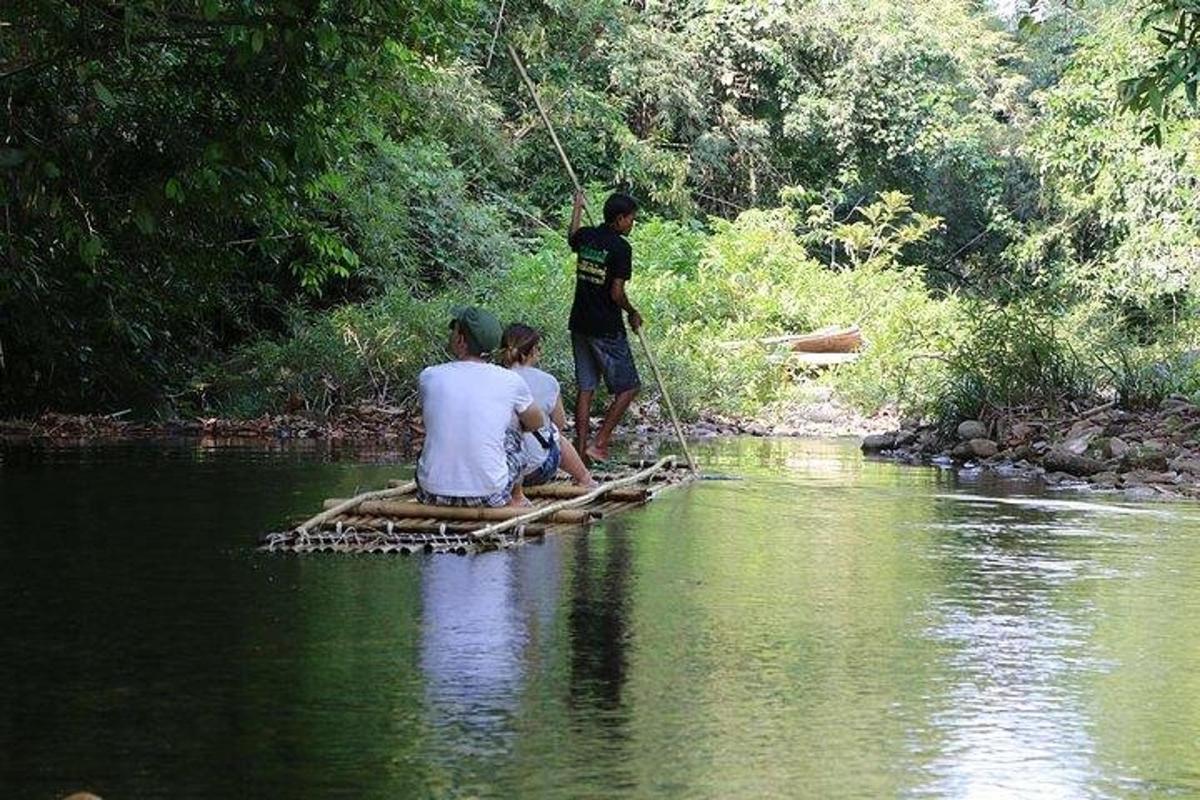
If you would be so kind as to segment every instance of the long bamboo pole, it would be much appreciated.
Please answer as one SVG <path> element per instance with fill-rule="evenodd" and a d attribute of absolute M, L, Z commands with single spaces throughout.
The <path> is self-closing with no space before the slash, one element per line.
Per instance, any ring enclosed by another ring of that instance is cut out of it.
<path fill-rule="evenodd" d="M 385 500 L 368 500 L 360 503 L 356 512 L 366 516 L 392 517 L 398 521 L 408 519 L 433 519 L 490 522 L 507 520 L 527 514 L 527 509 L 520 507 L 467 507 L 431 505 L 412 502 L 396 502 Z M 598 515 L 596 511 L 580 510 L 552 516 L 549 521 L 570 524 L 585 522 Z M 328 505 L 334 506 L 341 505 L 335 501 L 326 501 Z"/>
<path fill-rule="evenodd" d="M 508 51 L 532 97 L 561 160 L 577 192 L 582 194 L 582 187 L 570 162 L 542 105 L 535 88 L 511 42 L 506 44 Z M 691 455 L 660 374 L 640 329 L 638 334 L 659 386 L 660 391 L 665 400 L 690 469 L 694 473 L 698 472 L 695 462 Z"/>
<path fill-rule="evenodd" d="M 314 516 L 295 528 L 295 533 L 306 534 L 311 527 L 318 526 L 331 519 L 355 508 L 362 503 L 368 501 L 386 499 L 405 495 L 415 491 L 417 487 L 415 482 L 409 482 L 387 489 L 373 491 L 360 494 Z"/>
<path fill-rule="evenodd" d="M 652 354 L 642 329 L 639 327 L 636 332 L 640 341 L 651 369 L 667 407 L 672 423 L 690 469 L 694 474 L 698 474 L 699 470 L 690 452 L 681 426 L 657 364 Z"/>
<path fill-rule="evenodd" d="M 668 456 L 657 461 L 654 465 L 627 477 L 606 483 L 582 496 L 553 503 L 521 516 L 509 520 L 484 527 L 470 534 L 472 538 L 477 539 L 496 534 L 528 522 L 532 522 L 559 511 L 575 508 L 586 504 L 612 490 L 638 482 L 667 466 L 673 464 L 674 457 Z"/>
<path fill-rule="evenodd" d="M 510 43 L 506 42 L 506 47 L 533 100 L 541 118 L 544 123 L 559 156 L 572 182 L 577 194 L 583 195 L 583 188 L 557 136 L 556 132 L 540 99 L 535 87 L 515 49 Z M 590 225 L 591 215 L 585 204 L 585 211 L 588 215 Z"/>

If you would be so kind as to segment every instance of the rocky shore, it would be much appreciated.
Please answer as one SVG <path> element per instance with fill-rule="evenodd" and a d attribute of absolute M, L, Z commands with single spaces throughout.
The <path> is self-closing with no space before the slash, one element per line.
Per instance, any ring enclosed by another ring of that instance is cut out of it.
<path fill-rule="evenodd" d="M 1028 477 L 1039 477 L 1048 485 L 1121 493 L 1130 500 L 1200 498 L 1200 408 L 1184 396 L 1171 396 L 1155 410 L 1126 410 L 1109 403 L 1085 409 L 1069 408 L 1067 414 L 1049 417 L 1038 411 L 1005 411 L 983 420 L 963 420 L 952 430 L 911 420 L 904 421 L 896 430 L 866 436 L 862 442 L 863 453 L 914 463 L 933 463 Z"/>
<path fill-rule="evenodd" d="M 91 415 L 48 412 L 32 419 L 0 420 L 0 438 L 40 440 L 65 444 L 75 441 L 187 437 L 223 440 L 254 439 L 310 439 L 337 442 L 381 444 L 405 453 L 419 448 L 424 432 L 414 408 L 369 404 L 343 407 L 328 415 L 302 413 L 266 415 L 251 419 L 232 419 L 213 417 L 151 421 L 126 420 L 127 414 Z M 807 402 L 769 410 L 760 420 L 709 413 L 683 425 L 686 437 L 699 440 L 732 435 L 767 436 L 857 437 L 898 424 L 896 417 L 886 414 L 865 418 L 835 401 L 829 392 L 814 394 Z M 634 404 L 618 431 L 619 437 L 634 449 L 651 450 L 662 440 L 676 435 L 665 411 L 654 399 Z M 593 427 L 600 425 L 600 418 L 593 419 Z"/>

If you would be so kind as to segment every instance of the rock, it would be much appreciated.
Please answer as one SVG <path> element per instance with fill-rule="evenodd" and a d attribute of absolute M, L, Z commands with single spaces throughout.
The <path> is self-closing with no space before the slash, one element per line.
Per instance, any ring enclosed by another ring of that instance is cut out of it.
<path fill-rule="evenodd" d="M 1012 450 L 1012 458 L 1016 461 L 1023 461 L 1030 462 L 1036 460 L 1036 454 L 1032 447 L 1028 445 L 1020 445 Z"/>
<path fill-rule="evenodd" d="M 1181 456 L 1172 460 L 1169 464 L 1169 468 L 1175 471 L 1192 475 L 1200 475 L 1200 459 L 1192 457 Z"/>
<path fill-rule="evenodd" d="M 1122 478 L 1126 486 L 1133 486 L 1155 484 L 1175 484 L 1178 480 L 1178 474 L 1174 472 L 1157 471 L 1138 469 L 1125 473 Z"/>
<path fill-rule="evenodd" d="M 996 442 L 986 438 L 974 438 L 965 443 L 974 456 L 980 458 L 989 458 L 996 455 L 998 451 L 998 446 Z"/>
<path fill-rule="evenodd" d="M 952 456 L 957 459 L 962 460 L 983 459 L 990 458 L 996 455 L 998 451 L 998 446 L 993 440 L 979 438 L 959 443 L 952 451 Z"/>
<path fill-rule="evenodd" d="M 1039 440 L 1034 442 L 1031 446 L 1032 451 L 1036 454 L 1040 454 L 1044 453 L 1050 449 L 1050 446 L 1048 442 L 1044 440 Z"/>
<path fill-rule="evenodd" d="M 1031 424 L 1019 422 L 1013 425 L 1008 431 L 1006 438 L 1006 442 L 1012 446 L 1017 446 L 1025 443 L 1035 434 L 1035 429 Z"/>
<path fill-rule="evenodd" d="M 1095 429 L 1080 436 L 1068 439 L 1060 445 L 1061 448 L 1076 455 L 1081 455 L 1086 452 L 1093 436 L 1100 431 Z"/>
<path fill-rule="evenodd" d="M 974 439 L 983 439 L 987 437 L 987 428 L 980 422 L 976 420 L 966 420 L 957 426 L 957 435 L 960 441 L 968 441 Z"/>
<path fill-rule="evenodd" d="M 877 453 L 886 450 L 890 450 L 894 448 L 896 444 L 896 433 L 888 433 L 874 434 L 866 436 L 861 443 L 861 450 L 865 453 Z"/>
<path fill-rule="evenodd" d="M 1083 455 L 1077 454 L 1061 448 L 1054 448 L 1042 458 L 1042 465 L 1048 472 L 1055 471 L 1065 472 L 1071 475 L 1085 477 L 1105 471 L 1107 466 L 1100 460 Z"/>
<path fill-rule="evenodd" d="M 917 440 L 917 433 L 913 430 L 902 430 L 895 436 L 894 447 L 899 448 L 907 447 L 912 444 Z"/>
<path fill-rule="evenodd" d="M 1067 434 L 1065 439 L 1072 440 L 1082 438 L 1089 440 L 1101 431 L 1102 429 L 1089 420 L 1081 420 L 1072 425 Z"/>
<path fill-rule="evenodd" d="M 1167 457 L 1160 447 L 1154 446 L 1148 442 L 1140 446 L 1130 448 L 1120 459 L 1122 468 L 1126 471 L 1137 470 L 1145 470 L 1161 472 L 1167 470 Z"/>
<path fill-rule="evenodd" d="M 1090 476 L 1089 482 L 1098 488 L 1112 489 L 1116 487 L 1120 480 L 1120 475 L 1110 471 L 1105 471 Z"/>
<path fill-rule="evenodd" d="M 1121 459 L 1129 450 L 1129 445 L 1123 440 L 1116 436 L 1114 436 L 1107 441 L 1105 446 L 1104 453 L 1107 458 L 1112 458 Z"/>

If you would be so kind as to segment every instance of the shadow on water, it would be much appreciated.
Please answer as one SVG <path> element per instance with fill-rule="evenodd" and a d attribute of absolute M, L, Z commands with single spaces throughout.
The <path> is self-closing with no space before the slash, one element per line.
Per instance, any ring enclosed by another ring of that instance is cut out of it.
<path fill-rule="evenodd" d="M 969 796 L 1156 797 L 1200 794 L 1195 722 L 1200 716 L 1200 670 L 1192 628 L 1200 613 L 1200 513 L 1190 506 L 1113 504 L 1099 498 L 1049 494 L 1034 486 L 866 461 L 846 442 L 738 440 L 697 448 L 708 469 L 744 479 L 692 485 L 584 532 L 479 557 L 266 556 L 252 552 L 254 537 L 322 500 L 409 474 L 392 459 L 287 447 L 219 448 L 176 442 L 77 450 L 0 449 L 0 774 L 5 796 L 53 798 L 84 787 L 107 797 L 952 797 Z"/>

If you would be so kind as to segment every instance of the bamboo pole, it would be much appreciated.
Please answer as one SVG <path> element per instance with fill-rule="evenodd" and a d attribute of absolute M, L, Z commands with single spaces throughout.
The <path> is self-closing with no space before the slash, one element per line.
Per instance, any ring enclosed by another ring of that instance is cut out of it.
<path fill-rule="evenodd" d="M 360 504 L 367 501 L 387 499 L 411 493 L 417 489 L 416 482 L 408 482 L 403 484 L 386 489 L 363 493 L 343 501 L 314 516 L 295 528 L 295 532 L 302 535 L 307 533 L 310 528 L 320 525 L 331 519 L 355 508 Z"/>
<path fill-rule="evenodd" d="M 365 516 L 380 516 L 398 519 L 433 519 L 488 522 L 505 521 L 528 514 L 530 509 L 523 507 L 468 507 L 432 505 L 413 502 L 397 502 L 385 500 L 360 501 L 357 512 Z M 574 524 L 586 522 L 598 515 L 595 511 L 584 510 L 560 514 L 553 514 L 548 521 L 555 523 Z M 337 507 L 341 505 L 337 499 L 326 500 L 326 505 Z"/>
<path fill-rule="evenodd" d="M 585 495 L 593 489 L 587 487 L 557 483 L 553 483 L 523 488 L 525 495 L 530 498 L 568 499 Z M 604 496 L 605 500 L 628 503 L 639 503 L 648 500 L 648 490 L 636 488 L 618 489 L 609 490 Z"/>
<path fill-rule="evenodd" d="M 586 487 L 562 482 L 553 482 L 523 488 L 524 494 L 530 499 L 567 499 L 582 496 L 592 490 Z M 627 488 L 625 489 L 614 489 L 604 495 L 605 499 L 621 502 L 638 503 L 646 501 L 650 495 L 647 489 Z M 638 470 L 654 465 L 654 460 L 640 460 L 625 464 Z M 401 480 L 390 480 L 388 485 L 397 486 L 404 485 Z"/>
<path fill-rule="evenodd" d="M 699 471 L 689 449 L 676 413 L 657 364 L 654 359 L 642 329 L 639 327 L 636 332 L 641 343 L 647 359 L 667 407 L 673 426 L 682 448 L 690 470 L 697 475 Z"/>
<path fill-rule="evenodd" d="M 545 125 L 560 158 L 572 182 L 576 192 L 580 195 L 584 194 L 579 180 L 558 138 L 554 128 L 541 102 L 534 85 L 516 51 L 511 44 L 506 42 L 506 47 L 526 86 Z M 585 205 L 585 210 L 588 214 L 590 224 L 591 216 Z"/>
<path fill-rule="evenodd" d="M 674 463 L 674 457 L 669 456 L 661 459 L 652 466 L 627 477 L 604 484 L 579 497 L 560 501 L 511 519 L 484 527 L 470 534 L 471 538 L 478 539 L 505 531 L 525 523 L 542 519 L 551 514 L 585 505 L 612 490 L 639 482 L 650 475 Z"/>

